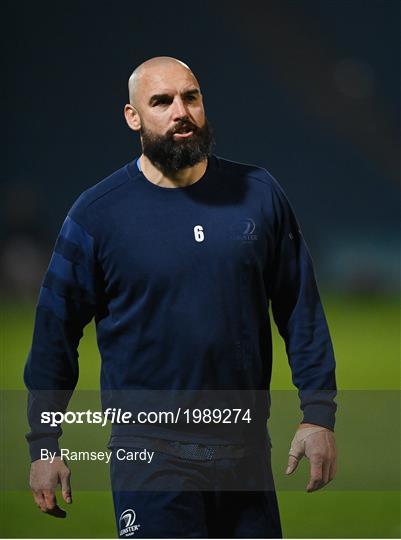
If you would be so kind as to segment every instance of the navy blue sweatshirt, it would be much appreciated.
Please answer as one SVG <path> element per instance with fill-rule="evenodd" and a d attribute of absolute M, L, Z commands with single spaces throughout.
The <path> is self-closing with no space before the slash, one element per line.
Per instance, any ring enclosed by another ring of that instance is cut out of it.
<path fill-rule="evenodd" d="M 25 383 L 30 392 L 28 410 L 31 432 L 27 435 L 33 460 L 39 457 L 41 448 L 57 451 L 61 429 L 40 425 L 39 411 L 65 407 L 78 379 L 78 345 L 85 325 L 95 318 L 101 361 L 101 390 L 255 390 L 268 394 L 272 364 L 272 351 L 269 306 L 285 344 L 294 383 L 299 391 L 304 421 L 334 429 L 335 363 L 331 341 L 316 282 L 312 261 L 293 210 L 280 185 L 265 169 L 211 156 L 204 177 L 184 188 L 168 188 L 155 185 L 142 174 L 136 159 L 83 193 L 71 208 L 59 234 L 51 261 L 43 282 L 37 307 L 32 347 L 25 368 Z M 49 398 L 49 391 L 67 391 L 64 403 Z M 167 438 L 175 438 L 174 428 L 160 432 Z M 269 413 L 267 404 L 262 416 L 265 425 Z M 158 435 L 154 425 L 148 433 Z M 214 433 L 212 442 L 221 442 Z"/>

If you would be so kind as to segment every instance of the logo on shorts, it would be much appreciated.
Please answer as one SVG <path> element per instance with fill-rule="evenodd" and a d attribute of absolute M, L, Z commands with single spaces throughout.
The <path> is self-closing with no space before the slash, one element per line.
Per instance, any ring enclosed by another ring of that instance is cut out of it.
<path fill-rule="evenodd" d="M 136 518 L 136 512 L 132 509 L 127 509 L 120 515 L 119 524 L 120 531 L 119 532 L 120 536 L 124 536 L 129 537 L 133 535 L 140 527 L 140 524 L 134 525 Z"/>

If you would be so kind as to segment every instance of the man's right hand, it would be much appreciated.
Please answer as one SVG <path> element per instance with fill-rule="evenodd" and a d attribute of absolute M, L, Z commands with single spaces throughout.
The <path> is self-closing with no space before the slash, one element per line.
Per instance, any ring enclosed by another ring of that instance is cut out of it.
<path fill-rule="evenodd" d="M 49 459 L 45 460 L 39 459 L 31 463 L 30 474 L 30 487 L 32 491 L 35 502 L 42 512 L 47 513 L 55 517 L 62 518 L 66 518 L 66 512 L 58 506 L 55 493 L 57 485 L 60 484 L 64 501 L 69 504 L 72 502 L 70 482 L 71 472 L 60 457 L 55 457 L 52 464 Z"/>

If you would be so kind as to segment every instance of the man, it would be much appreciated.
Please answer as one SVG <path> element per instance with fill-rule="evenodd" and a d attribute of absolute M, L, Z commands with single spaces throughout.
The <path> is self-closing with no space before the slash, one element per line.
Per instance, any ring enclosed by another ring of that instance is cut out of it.
<path fill-rule="evenodd" d="M 78 379 L 77 347 L 84 326 L 95 316 L 102 368 L 103 407 L 114 403 L 107 392 L 126 391 L 134 402 L 141 391 L 212 391 L 220 412 L 226 403 L 239 403 L 241 412 L 252 402 L 253 421 L 227 426 L 204 419 L 201 430 L 186 426 L 114 425 L 110 445 L 114 452 L 111 472 L 118 533 L 122 536 L 157 537 L 281 537 L 281 527 L 271 474 L 270 442 L 266 427 L 272 361 L 269 304 L 286 346 L 294 383 L 298 388 L 304 417 L 294 437 L 286 473 L 291 474 L 304 454 L 309 458 L 311 471 L 307 491 L 317 490 L 334 478 L 336 465 L 334 433 L 335 360 L 309 254 L 291 206 L 276 180 L 265 169 L 224 160 L 211 154 L 212 134 L 205 113 L 199 83 L 187 65 L 171 57 L 156 57 L 141 64 L 129 78 L 129 103 L 123 109 L 128 126 L 141 135 L 142 155 L 81 195 L 73 206 L 61 230 L 39 297 L 32 348 L 25 368 L 25 381 L 30 393 L 29 401 L 31 468 L 31 486 L 36 503 L 42 511 L 62 518 L 66 514 L 56 504 L 55 487 L 60 481 L 65 502 L 72 502 L 68 468 L 59 457 L 53 463 L 39 459 L 43 448 L 57 452 L 61 430 L 39 424 L 40 411 L 54 409 L 56 401 L 64 410 Z M 157 453 L 157 462 L 149 468 L 118 464 L 116 448 L 138 448 L 143 442 Z M 64 397 L 53 401 L 38 390 L 65 391 Z M 167 484 L 153 480 L 167 474 Z M 196 394 L 195 403 L 205 402 L 204 396 Z M 177 393 L 174 404 L 186 399 Z M 158 401 L 151 393 L 150 404 Z"/>

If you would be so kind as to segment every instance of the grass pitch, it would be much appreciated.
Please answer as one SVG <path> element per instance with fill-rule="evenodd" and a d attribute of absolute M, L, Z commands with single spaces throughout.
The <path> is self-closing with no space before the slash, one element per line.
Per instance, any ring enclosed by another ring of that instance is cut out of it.
<path fill-rule="evenodd" d="M 292 479 L 285 479 L 289 489 L 283 489 L 280 481 L 287 457 L 280 444 L 275 445 L 275 435 L 279 430 L 273 406 L 272 415 L 273 458 L 283 529 L 284 537 L 311 538 L 399 538 L 401 534 L 400 523 L 400 492 L 395 487 L 400 477 L 400 460 L 387 459 L 379 443 L 378 451 L 371 455 L 365 447 L 362 476 L 367 481 L 354 484 L 344 476 L 351 475 L 347 460 L 358 459 L 358 441 L 344 453 L 353 452 L 352 456 L 343 455 L 344 466 L 341 474 L 341 460 L 336 487 L 336 479 L 324 490 L 309 494 L 300 489 L 290 488 Z M 399 300 L 394 298 L 353 299 L 323 296 L 324 305 L 334 344 L 337 362 L 337 380 L 339 388 L 350 392 L 367 391 L 381 391 L 382 401 L 389 395 L 389 404 L 400 389 L 399 336 Z M 74 471 L 72 481 L 74 503 L 68 509 L 68 519 L 59 520 L 40 513 L 34 504 L 28 487 L 23 491 L 5 491 L 3 480 L 0 501 L 1 536 L 12 538 L 101 538 L 116 537 L 111 492 L 74 491 Z M 2 333 L 0 374 L 2 391 L 23 389 L 22 372 L 32 335 L 34 308 L 32 304 L 18 305 L 8 304 L 2 308 L 1 319 Z M 90 324 L 80 345 L 80 389 L 97 389 L 99 384 L 100 362 L 95 340 L 94 327 Z M 274 361 L 272 383 L 272 390 L 288 390 L 293 388 L 283 344 L 272 323 L 274 336 Z M 367 419 L 372 439 L 386 421 L 392 429 L 387 440 L 382 443 L 386 447 L 390 439 L 399 447 L 399 432 L 400 410 L 394 411 L 393 404 L 390 410 Z M 28 452 L 16 452 L 14 465 L 29 472 Z M 341 425 L 346 425 L 346 419 L 353 411 L 343 410 L 342 414 L 345 420 L 337 429 L 338 440 L 352 438 L 352 432 L 341 433 Z M 296 473 L 306 486 L 307 463 Z M 2 411 L 2 434 L 8 418 Z M 2 436 L 2 449 L 6 450 L 7 440 Z M 2 461 L 3 470 L 11 465 Z M 378 480 L 373 480 L 373 471 L 377 473 Z M 287 432 L 291 433 L 292 426 L 286 426 Z M 21 447 L 26 444 L 21 436 Z"/>

